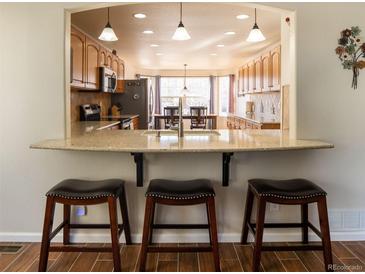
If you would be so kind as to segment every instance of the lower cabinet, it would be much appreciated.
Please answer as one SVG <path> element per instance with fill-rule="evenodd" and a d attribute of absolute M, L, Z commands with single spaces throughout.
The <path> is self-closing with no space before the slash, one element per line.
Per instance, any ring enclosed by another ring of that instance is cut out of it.
<path fill-rule="evenodd" d="M 233 116 L 229 116 L 228 118 L 227 116 L 227 128 L 230 129 L 280 129 L 280 123 L 262 123 L 251 121 L 253 120 L 246 119 L 242 117 Z"/>

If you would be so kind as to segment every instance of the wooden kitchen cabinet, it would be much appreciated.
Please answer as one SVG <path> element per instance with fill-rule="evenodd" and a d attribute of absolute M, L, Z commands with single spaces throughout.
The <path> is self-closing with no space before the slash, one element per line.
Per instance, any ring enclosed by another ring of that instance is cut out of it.
<path fill-rule="evenodd" d="M 262 90 L 262 62 L 261 58 L 262 57 L 258 58 L 254 61 L 255 63 L 255 91 L 257 92 L 261 92 Z"/>
<path fill-rule="evenodd" d="M 76 27 L 72 25 L 71 30 L 71 35 L 70 39 L 71 43 L 70 62 L 70 77 L 71 87 L 82 89 L 88 89 L 99 90 L 99 67 L 104 66 L 113 69 L 117 74 L 118 79 L 124 79 L 125 70 L 124 61 L 114 54 L 108 49 L 88 35 L 84 33 Z"/>
<path fill-rule="evenodd" d="M 256 88 L 256 84 L 255 65 L 254 61 L 253 61 L 248 64 L 248 68 L 249 80 L 248 78 L 249 83 L 249 87 L 248 92 L 255 92 Z"/>
<path fill-rule="evenodd" d="M 99 65 L 102 66 L 106 66 L 107 62 L 107 50 L 105 48 L 101 47 L 100 46 L 99 55 Z"/>
<path fill-rule="evenodd" d="M 71 75 L 70 76 L 71 86 L 78 87 L 85 87 L 85 50 L 86 36 L 75 28 L 71 28 L 71 47 L 70 58 L 71 56 L 70 65 L 71 66 L 70 71 Z"/>
<path fill-rule="evenodd" d="M 86 55 L 85 54 L 86 64 L 86 88 L 98 89 L 99 87 L 99 74 L 98 70 L 99 64 L 99 45 L 92 40 L 87 37 L 86 38 L 86 51 L 85 49 Z"/>
<path fill-rule="evenodd" d="M 243 90 L 245 93 L 249 92 L 249 70 L 248 66 L 245 66 L 243 69 Z"/>
<path fill-rule="evenodd" d="M 280 83 L 281 73 L 281 63 L 280 65 L 281 58 L 280 47 L 278 47 L 276 48 L 270 52 L 271 57 L 272 75 L 271 87 L 270 87 L 272 91 L 280 91 L 281 87 L 281 81 Z"/>
<path fill-rule="evenodd" d="M 270 53 L 268 53 L 262 56 L 262 91 L 270 91 L 271 84 L 272 72 L 270 59 Z"/>
<path fill-rule="evenodd" d="M 124 80 L 125 78 L 125 69 L 124 62 L 123 60 L 119 60 L 117 73 L 119 81 L 120 80 Z"/>

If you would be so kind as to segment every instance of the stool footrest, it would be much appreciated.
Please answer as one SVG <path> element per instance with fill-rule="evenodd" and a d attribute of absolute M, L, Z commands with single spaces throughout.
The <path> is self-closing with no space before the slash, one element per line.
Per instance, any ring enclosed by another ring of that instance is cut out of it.
<path fill-rule="evenodd" d="M 152 246 L 148 246 L 147 249 L 148 252 L 212 252 L 212 246 L 201 246 L 195 247 L 197 246 L 179 246 L 173 247 L 175 246 L 169 247 L 164 247 Z"/>
<path fill-rule="evenodd" d="M 71 224 L 68 226 L 72 229 L 109 229 L 111 227 L 110 224 Z M 118 227 L 119 229 L 123 229 L 123 224 L 119 224 Z"/>
<path fill-rule="evenodd" d="M 207 224 L 153 224 L 151 227 L 154 229 L 209 229 L 209 225 Z"/>
<path fill-rule="evenodd" d="M 310 222 L 306 223 L 308 224 L 302 223 L 266 223 L 264 224 L 264 228 L 296 228 L 309 227 L 318 237 L 322 238 L 322 235 L 320 231 Z M 254 234 L 256 233 L 256 228 L 255 230 L 256 224 L 254 223 L 249 223 L 248 226 L 251 232 Z"/>
<path fill-rule="evenodd" d="M 68 245 L 63 245 L 61 246 L 50 246 L 49 249 L 50 252 L 112 252 L 112 248 L 110 247 L 90 247 L 75 245 L 76 246 Z"/>
<path fill-rule="evenodd" d="M 312 245 L 291 245 L 275 246 L 271 246 L 263 245 L 261 250 L 264 251 L 279 251 L 277 252 L 284 251 L 300 251 L 319 250 L 323 250 L 323 246 L 321 245 L 316 245 L 310 244 Z"/>

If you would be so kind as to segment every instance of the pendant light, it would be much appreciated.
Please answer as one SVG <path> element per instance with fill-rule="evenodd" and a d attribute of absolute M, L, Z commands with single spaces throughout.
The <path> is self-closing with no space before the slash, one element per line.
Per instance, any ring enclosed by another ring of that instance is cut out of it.
<path fill-rule="evenodd" d="M 114 32 L 109 22 L 109 6 L 108 9 L 108 20 L 106 25 L 99 37 L 99 40 L 111 42 L 112 41 L 117 41 L 118 39 L 118 38 Z"/>
<path fill-rule="evenodd" d="M 182 96 L 186 96 L 189 91 L 186 86 L 186 70 L 187 64 L 184 64 L 184 87 L 181 92 L 182 94 Z"/>
<path fill-rule="evenodd" d="M 256 7 L 255 9 L 255 23 L 250 33 L 249 34 L 248 38 L 245 40 L 248 42 L 260 42 L 266 40 L 265 36 L 262 33 L 257 24 L 256 17 Z"/>
<path fill-rule="evenodd" d="M 182 2 L 180 2 L 180 22 L 172 38 L 174 40 L 178 40 L 182 41 L 183 40 L 187 40 L 191 39 L 191 38 L 184 26 L 182 22 Z"/>

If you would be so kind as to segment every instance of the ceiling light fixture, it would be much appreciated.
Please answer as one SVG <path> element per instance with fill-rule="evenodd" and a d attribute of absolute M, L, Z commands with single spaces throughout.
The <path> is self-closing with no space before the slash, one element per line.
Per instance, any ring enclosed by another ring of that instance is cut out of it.
<path fill-rule="evenodd" d="M 133 15 L 135 18 L 139 19 L 143 19 L 147 17 L 145 14 L 141 13 L 137 13 Z"/>
<path fill-rule="evenodd" d="M 228 35 L 234 35 L 237 33 L 233 31 L 228 31 L 223 34 Z"/>
<path fill-rule="evenodd" d="M 182 22 L 182 2 L 180 2 L 180 22 L 172 38 L 173 40 L 177 40 L 181 41 L 186 40 L 192 39 L 191 38 L 184 26 Z"/>
<path fill-rule="evenodd" d="M 249 34 L 248 38 L 245 40 L 248 42 L 260 42 L 266 40 L 265 36 L 262 33 L 257 24 L 256 17 L 256 7 L 255 9 L 255 22 L 253 27 Z"/>
<path fill-rule="evenodd" d="M 184 87 L 181 92 L 182 92 L 182 95 L 185 96 L 186 96 L 189 91 L 186 86 L 186 70 L 187 64 L 184 64 Z"/>
<path fill-rule="evenodd" d="M 151 44 L 150 47 L 159 47 L 159 45 L 157 44 Z"/>
<path fill-rule="evenodd" d="M 220 44 L 219 44 L 216 46 L 221 48 L 225 46 L 226 45 Z"/>
<path fill-rule="evenodd" d="M 162 56 L 164 54 L 162 53 L 156 53 L 157 56 Z"/>
<path fill-rule="evenodd" d="M 109 6 L 107 10 L 108 12 L 108 19 L 107 23 L 102 32 L 98 38 L 99 40 L 111 42 L 112 41 L 117 41 L 118 39 L 118 38 L 114 32 L 112 28 L 110 23 L 109 22 Z"/>
<path fill-rule="evenodd" d="M 217 56 L 217 53 L 212 53 L 209 55 L 213 56 Z"/>
<path fill-rule="evenodd" d="M 241 15 L 237 15 L 236 18 L 240 20 L 243 20 L 249 18 L 249 16 L 244 14 L 239 14 Z"/>
<path fill-rule="evenodd" d="M 151 30 L 145 30 L 144 29 L 143 34 L 152 34 L 155 33 Z"/>

